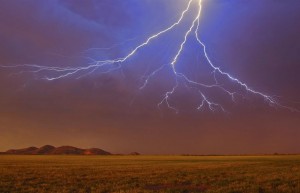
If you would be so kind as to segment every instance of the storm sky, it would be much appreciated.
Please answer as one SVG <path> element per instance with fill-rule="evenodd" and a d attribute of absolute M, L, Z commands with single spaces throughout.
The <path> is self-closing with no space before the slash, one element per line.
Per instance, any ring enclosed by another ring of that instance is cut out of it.
<path fill-rule="evenodd" d="M 138 52 L 134 58 L 126 62 L 124 69 L 108 74 L 95 73 L 78 79 L 72 76 L 55 81 L 46 81 L 41 78 L 47 74 L 19 73 L 25 69 L 0 68 L 0 151 L 28 146 L 57 145 L 69 145 L 81 147 L 98 147 L 114 153 L 127 153 L 135 151 L 146 154 L 244 154 L 267 153 L 300 153 L 299 145 L 300 131 L 300 114 L 284 109 L 269 107 L 264 100 L 254 96 L 248 96 L 233 103 L 229 102 L 221 96 L 219 100 L 230 113 L 204 111 L 200 112 L 192 108 L 191 101 L 196 100 L 189 92 L 178 93 L 173 99 L 180 109 L 180 113 L 176 114 L 163 106 L 159 110 L 157 106 L 164 91 L 168 90 L 173 80 L 166 71 L 153 80 L 143 92 L 139 90 L 142 75 L 154 65 L 172 60 L 172 49 L 177 49 L 182 40 L 182 31 L 179 29 L 162 38 L 145 49 Z M 150 36 L 175 22 L 187 5 L 187 0 L 54 0 L 48 1 L 26 0 L 16 0 L 12 1 L 0 0 L 0 65 L 36 64 L 48 66 L 82 66 L 88 63 L 88 57 L 100 60 L 124 56 Z M 215 64 L 246 83 L 254 89 L 273 96 L 277 96 L 282 104 L 300 109 L 300 11 L 300 0 L 204 0 L 200 26 L 200 36 L 207 46 L 209 54 Z M 208 75 L 207 69 L 200 64 L 204 53 L 190 40 L 184 55 L 179 60 L 178 68 L 184 70 L 194 77 Z"/>

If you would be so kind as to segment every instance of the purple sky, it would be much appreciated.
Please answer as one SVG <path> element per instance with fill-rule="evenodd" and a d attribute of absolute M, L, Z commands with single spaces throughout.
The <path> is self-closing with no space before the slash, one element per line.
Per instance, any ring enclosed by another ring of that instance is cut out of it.
<path fill-rule="evenodd" d="M 300 114 L 286 110 L 268 107 L 263 100 L 253 97 L 249 99 L 241 99 L 236 103 L 230 103 L 220 95 L 220 102 L 229 108 L 230 114 L 208 111 L 198 112 L 190 108 L 190 102 L 195 99 L 189 93 L 181 92 L 175 98 L 182 111 L 177 115 L 165 108 L 159 110 L 156 105 L 161 97 L 162 92 L 170 83 L 167 72 L 153 81 L 142 93 L 138 89 L 139 78 L 145 67 L 172 58 L 169 48 L 175 47 L 177 34 L 173 33 L 169 37 L 163 38 L 155 45 L 139 52 L 137 57 L 128 62 L 124 72 L 118 71 L 108 74 L 95 73 L 80 79 L 70 77 L 54 81 L 42 81 L 40 74 L 26 73 L 18 74 L 22 69 L 0 68 L 0 150 L 30 146 L 40 146 L 45 144 L 58 145 L 70 145 L 82 147 L 99 147 L 114 153 L 125 153 L 136 151 L 143 153 L 163 153 L 167 154 L 180 153 L 209 154 L 283 153 L 300 153 L 299 145 L 300 129 Z M 82 57 L 84 53 L 94 58 L 114 58 L 123 56 L 148 37 L 176 21 L 188 1 L 178 0 L 59 0 L 47 1 L 21 0 L 10 1 L 0 0 L 0 65 L 34 64 L 65 67 L 86 64 L 86 59 Z M 300 99 L 300 64 L 300 1 L 296 0 L 254 0 L 250 1 L 242 0 L 210 0 L 204 2 L 200 27 L 201 36 L 208 46 L 208 51 L 215 64 L 260 91 L 272 95 L 280 96 L 281 103 L 300 109 Z M 201 54 L 196 52 L 196 46 L 191 43 L 187 55 L 183 56 L 178 66 L 192 75 L 199 75 L 187 64 L 194 65 Z M 101 50 L 85 52 L 90 48 L 105 48 L 124 42 L 110 51 Z M 205 72 L 205 68 L 199 66 L 199 71 Z"/>

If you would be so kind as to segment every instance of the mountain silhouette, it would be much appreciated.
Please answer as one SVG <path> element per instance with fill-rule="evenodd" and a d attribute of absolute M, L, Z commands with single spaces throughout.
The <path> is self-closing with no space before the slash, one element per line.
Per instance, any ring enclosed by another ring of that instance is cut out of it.
<path fill-rule="evenodd" d="M 50 145 L 46 145 L 39 148 L 35 147 L 31 147 L 20 149 L 12 149 L 5 152 L 0 153 L 2 154 L 19 155 L 111 155 L 111 153 L 98 148 L 83 149 L 75 147 L 70 146 L 66 146 L 56 147 Z"/>

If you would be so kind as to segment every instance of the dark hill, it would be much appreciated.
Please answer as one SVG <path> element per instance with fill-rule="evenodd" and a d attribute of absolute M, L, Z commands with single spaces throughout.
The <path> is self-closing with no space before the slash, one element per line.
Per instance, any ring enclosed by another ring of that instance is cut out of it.
<path fill-rule="evenodd" d="M 101 149 L 96 148 L 92 148 L 90 149 L 85 149 L 84 154 L 85 155 L 110 155 L 112 154 Z"/>
<path fill-rule="evenodd" d="M 48 145 L 44 145 L 46 146 L 43 146 L 35 151 L 35 154 L 39 155 L 52 154 L 52 153 L 56 148 L 54 146 Z"/>
<path fill-rule="evenodd" d="M 128 155 L 135 155 L 136 156 L 141 154 L 137 152 L 133 152 Z"/>
<path fill-rule="evenodd" d="M 35 152 L 39 149 L 36 147 L 27 147 L 29 148 L 17 149 L 12 149 L 5 152 L 7 154 L 17 154 L 15 155 L 20 154 L 29 154 L 27 155 L 35 154 Z"/>
<path fill-rule="evenodd" d="M 20 155 L 111 155 L 111 153 L 98 148 L 84 149 L 79 148 L 70 146 L 66 146 L 56 147 L 50 145 L 46 145 L 39 148 L 35 147 L 31 147 L 22 149 L 14 149 L 3 152 L 0 154 Z"/>

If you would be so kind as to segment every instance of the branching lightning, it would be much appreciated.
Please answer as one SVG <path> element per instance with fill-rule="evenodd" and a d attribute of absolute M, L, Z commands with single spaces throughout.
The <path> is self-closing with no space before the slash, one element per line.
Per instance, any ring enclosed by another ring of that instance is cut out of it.
<path fill-rule="evenodd" d="M 150 45 L 152 41 L 173 30 L 181 24 L 186 16 L 191 10 L 193 3 L 197 4 L 197 14 L 193 19 L 188 29 L 182 38 L 182 41 L 176 54 L 168 64 L 164 64 L 155 69 L 147 75 L 143 77 L 143 82 L 139 89 L 141 90 L 145 89 L 151 80 L 156 77 L 157 74 L 165 68 L 171 69 L 174 79 L 174 84 L 170 90 L 165 92 L 158 103 L 158 107 L 165 105 L 170 109 L 177 113 L 180 111 L 175 106 L 171 104 L 171 98 L 178 89 L 181 84 L 188 88 L 196 89 L 200 99 L 200 104 L 195 108 L 200 111 L 204 110 L 227 112 L 223 106 L 209 98 L 202 89 L 218 89 L 228 95 L 234 103 L 236 96 L 242 96 L 245 91 L 258 97 L 265 101 L 269 105 L 273 107 L 277 107 L 299 112 L 298 110 L 281 104 L 277 101 L 277 98 L 253 89 L 244 82 L 218 67 L 213 63 L 208 54 L 206 46 L 199 36 L 201 15 L 202 11 L 202 0 L 189 0 L 187 5 L 176 22 L 163 30 L 149 37 L 142 43 L 137 46 L 128 54 L 123 57 L 106 60 L 96 60 L 92 58 L 87 58 L 91 61 L 87 66 L 73 67 L 55 67 L 29 64 L 25 64 L 10 66 L 1 66 L 7 68 L 23 68 L 27 69 L 18 73 L 28 72 L 33 73 L 40 73 L 42 72 L 50 75 L 52 71 L 55 72 L 56 76 L 49 76 L 42 78 L 49 81 L 53 81 L 73 76 L 80 78 L 88 75 L 97 71 L 101 73 L 109 73 L 121 69 L 126 61 L 136 55 L 138 55 L 138 52 L 145 47 Z M 192 35 L 203 53 L 212 73 L 215 82 L 212 84 L 203 83 L 190 78 L 185 74 L 177 70 L 176 65 L 179 59 L 182 55 L 188 39 Z M 218 76 L 225 78 L 241 88 L 240 90 L 232 91 L 219 83 Z M 107 48 L 98 48 L 104 50 L 109 50 L 119 45 L 115 45 Z"/>

